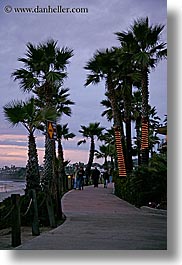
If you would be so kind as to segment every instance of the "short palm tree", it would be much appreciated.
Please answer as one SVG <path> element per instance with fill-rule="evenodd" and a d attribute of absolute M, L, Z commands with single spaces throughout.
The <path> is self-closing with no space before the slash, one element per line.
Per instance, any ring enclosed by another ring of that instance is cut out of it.
<path fill-rule="evenodd" d="M 93 162 L 95 149 L 95 137 L 96 135 L 97 139 L 101 139 L 100 138 L 104 129 L 103 127 L 100 127 L 100 123 L 98 122 L 94 122 L 96 123 L 90 123 L 88 127 L 81 125 L 81 130 L 78 131 L 83 135 L 84 139 L 78 142 L 78 146 L 79 145 L 83 143 L 86 143 L 86 140 L 89 139 L 90 141 L 90 148 L 89 159 L 86 168 L 86 175 L 88 179 L 90 177 L 91 167 Z"/>
<path fill-rule="evenodd" d="M 45 119 L 55 117 L 55 112 L 50 109 L 44 109 L 40 110 L 36 107 L 34 98 L 32 98 L 26 102 L 20 101 L 13 101 L 9 103 L 4 106 L 4 114 L 9 123 L 15 126 L 21 124 L 25 127 L 28 132 L 28 159 L 26 169 L 26 189 L 29 190 L 31 189 L 40 190 L 40 179 L 38 159 L 37 151 L 34 133 L 36 129 L 41 129 L 42 123 Z"/>
<path fill-rule="evenodd" d="M 103 166 L 106 168 L 108 168 L 108 158 L 110 154 L 109 151 L 109 146 L 107 145 L 108 146 L 104 145 L 100 145 L 102 146 L 99 146 L 99 150 L 95 150 L 95 155 L 97 159 L 104 158 L 104 162 Z"/>
<path fill-rule="evenodd" d="M 103 149 L 99 150 L 102 152 L 102 150 L 104 155 L 104 150 L 106 151 L 107 157 L 108 155 L 111 159 L 111 161 L 110 165 L 112 169 L 114 169 L 116 164 L 115 161 L 116 163 L 116 152 L 115 135 L 114 129 L 113 127 L 110 129 L 106 129 L 106 132 L 102 135 L 100 139 L 104 142 L 103 147 Z M 105 146 L 106 149 L 104 149 Z"/>
<path fill-rule="evenodd" d="M 142 100 L 142 139 L 141 143 L 142 159 L 142 163 L 148 164 L 149 154 L 149 109 L 148 105 L 149 99 L 149 77 L 150 69 L 156 67 L 158 62 L 162 59 L 166 58 L 167 54 L 166 43 L 160 41 L 161 34 L 164 28 L 164 25 L 154 25 L 150 26 L 148 17 L 136 19 L 128 32 L 124 31 L 116 33 L 120 42 L 122 47 L 124 48 L 126 52 L 132 54 L 132 59 L 133 61 L 141 72 L 141 78 Z"/>

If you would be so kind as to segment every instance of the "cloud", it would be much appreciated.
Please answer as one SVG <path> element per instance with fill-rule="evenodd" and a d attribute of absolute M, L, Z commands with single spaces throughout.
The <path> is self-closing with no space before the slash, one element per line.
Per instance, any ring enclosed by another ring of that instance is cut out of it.
<path fill-rule="evenodd" d="M 13 164 L 15 164 L 19 166 L 25 166 L 27 158 L 27 148 L 19 146 L 7 145 L 1 145 L 0 143 L 0 166 L 2 167 L 5 165 L 9 166 Z"/>
<path fill-rule="evenodd" d="M 83 68 L 86 63 L 97 49 L 108 48 L 119 45 L 114 32 L 128 29 L 133 20 L 141 16 L 148 16 L 152 24 L 167 24 L 167 7 L 166 0 L 160 0 L 156 1 L 150 0 L 111 0 L 98 1 L 94 0 L 90 1 L 80 0 L 62 0 L 61 3 L 57 0 L 33 0 L 29 1 L 23 0 L 8 0 L 8 2 L 4 0 L 0 2 L 0 66 L 1 72 L 0 81 L 0 134 L 8 134 L 9 139 L 0 138 L 1 146 L 12 145 L 14 149 L 18 146 L 26 147 L 27 133 L 21 126 L 14 128 L 10 128 L 8 123 L 5 119 L 3 113 L 3 106 L 10 101 L 14 99 L 24 99 L 29 96 L 20 91 L 18 82 L 14 82 L 10 74 L 16 69 L 22 67 L 21 63 L 17 61 L 17 57 L 23 57 L 26 51 L 26 44 L 30 42 L 37 44 L 52 38 L 58 41 L 59 47 L 66 46 L 74 49 L 74 55 L 70 62 L 68 69 L 68 78 L 65 82 L 65 87 L 70 87 L 70 97 L 75 103 L 72 109 L 73 113 L 71 117 L 62 117 L 61 123 L 68 123 L 71 132 L 75 133 L 79 139 L 80 136 L 78 132 L 80 125 L 87 125 L 91 122 L 100 121 L 102 126 L 111 127 L 105 117 L 100 117 L 104 109 L 99 103 L 104 98 L 105 88 L 104 83 L 94 86 L 84 87 L 87 73 Z M 166 68 L 167 62 L 162 62 L 150 76 L 150 102 L 155 105 L 161 118 L 167 111 L 167 99 Z M 4 13 L 4 6 L 8 4 L 14 7 L 35 7 L 38 5 L 42 7 L 62 5 L 64 7 L 87 7 L 89 11 L 87 14 L 31 14 L 25 13 L 18 14 L 13 12 L 8 14 Z M 77 147 L 74 142 L 70 141 L 64 144 L 66 150 L 75 150 Z M 37 143 L 39 149 L 44 147 L 44 138 L 37 138 Z M 73 159 L 77 160 L 77 154 L 72 151 L 70 155 Z M 17 135 L 24 135 L 19 139 L 10 137 L 11 134 Z M 166 42 L 167 29 L 163 31 L 163 38 Z M 86 152 L 86 146 L 81 148 Z M 84 160 L 86 155 L 81 155 Z M 81 152 L 82 149 L 76 149 Z M 40 151 L 43 156 L 43 151 Z M 22 162 L 26 159 L 22 159 Z"/>
<path fill-rule="evenodd" d="M 19 135 L 5 134 L 1 134 L 0 137 L 0 143 L 1 147 L 3 145 L 9 145 L 7 146 L 11 145 L 16 146 L 14 145 L 21 146 L 27 146 L 27 137 L 24 135 Z"/>

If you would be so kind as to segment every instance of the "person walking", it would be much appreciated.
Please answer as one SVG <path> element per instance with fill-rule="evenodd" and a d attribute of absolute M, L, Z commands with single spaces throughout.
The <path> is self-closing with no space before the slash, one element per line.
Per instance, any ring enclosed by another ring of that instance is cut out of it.
<path fill-rule="evenodd" d="M 107 187 L 109 180 L 109 174 L 107 169 L 105 169 L 105 171 L 103 173 L 104 184 L 104 188 L 108 188 Z"/>
<path fill-rule="evenodd" d="M 84 177 L 85 173 L 83 167 L 81 166 L 77 172 L 77 185 L 79 190 L 83 189 L 81 190 L 83 190 L 84 182 Z"/>
<path fill-rule="evenodd" d="M 96 166 L 92 172 L 92 178 L 94 186 L 95 187 L 93 188 L 98 187 L 98 183 L 100 174 L 100 172 L 97 168 Z"/>

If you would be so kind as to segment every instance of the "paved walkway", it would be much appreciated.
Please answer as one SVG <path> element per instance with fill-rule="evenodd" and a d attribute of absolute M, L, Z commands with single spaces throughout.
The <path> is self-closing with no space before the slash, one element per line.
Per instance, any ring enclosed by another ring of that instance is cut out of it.
<path fill-rule="evenodd" d="M 62 202 L 63 210 L 67 218 L 64 224 L 27 242 L 23 245 L 20 246 L 16 249 L 29 250 L 113 250 L 165 250 L 167 247 L 167 215 L 155 214 L 143 211 L 120 199 L 113 194 L 113 188 L 111 183 L 110 186 L 105 190 L 101 184 L 98 189 L 91 186 L 85 187 L 83 191 L 73 190 L 64 195 Z"/>

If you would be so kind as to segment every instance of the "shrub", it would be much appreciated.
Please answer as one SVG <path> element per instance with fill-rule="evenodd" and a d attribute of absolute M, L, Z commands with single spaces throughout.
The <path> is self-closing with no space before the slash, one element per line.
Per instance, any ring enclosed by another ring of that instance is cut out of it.
<path fill-rule="evenodd" d="M 125 179 L 120 179 L 119 177 L 115 178 L 115 194 L 119 197 L 139 207 L 143 205 L 148 205 L 149 201 L 154 202 L 157 204 L 161 204 L 165 205 L 167 200 L 167 157 L 164 155 L 159 155 L 155 154 L 150 160 L 148 166 L 141 166 L 137 168 Z"/>

